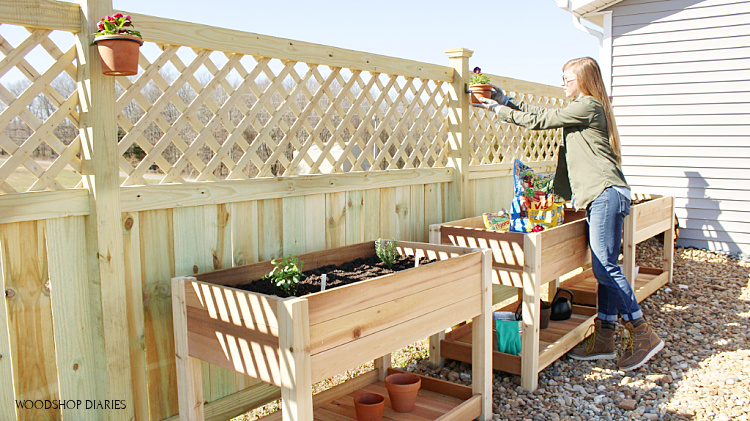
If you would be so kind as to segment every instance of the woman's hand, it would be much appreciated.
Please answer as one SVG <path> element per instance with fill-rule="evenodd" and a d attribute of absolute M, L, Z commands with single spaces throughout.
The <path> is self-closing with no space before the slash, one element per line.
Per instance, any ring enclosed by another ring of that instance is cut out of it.
<path fill-rule="evenodd" d="M 493 84 L 492 83 L 493 92 L 491 96 L 492 99 L 496 101 L 500 104 L 503 105 L 507 105 L 507 103 L 508 97 L 506 96 L 501 88 Z"/>
<path fill-rule="evenodd" d="M 477 98 L 483 103 L 471 103 L 472 106 L 484 108 L 490 111 L 495 112 L 495 110 L 501 105 L 495 100 L 482 97 Z"/>

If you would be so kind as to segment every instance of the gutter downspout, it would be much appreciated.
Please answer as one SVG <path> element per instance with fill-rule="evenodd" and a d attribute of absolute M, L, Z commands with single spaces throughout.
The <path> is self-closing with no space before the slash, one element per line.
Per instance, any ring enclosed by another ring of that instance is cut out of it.
<path fill-rule="evenodd" d="M 596 13 L 603 16 L 603 27 L 601 32 L 586 26 L 581 21 L 582 17 L 574 12 L 570 0 L 557 0 L 558 7 L 571 13 L 574 26 L 581 31 L 595 37 L 599 40 L 600 55 L 599 62 L 605 87 L 611 98 L 612 95 L 612 11 Z"/>

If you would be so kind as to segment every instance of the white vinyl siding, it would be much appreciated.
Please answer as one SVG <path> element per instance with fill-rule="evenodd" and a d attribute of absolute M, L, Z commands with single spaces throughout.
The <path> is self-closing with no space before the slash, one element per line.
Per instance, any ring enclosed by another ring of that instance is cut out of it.
<path fill-rule="evenodd" d="M 634 192 L 674 195 L 681 229 L 679 244 L 717 250 L 750 254 L 750 1 L 712 0 L 625 0 L 607 9 L 612 11 L 612 92 L 614 108 L 623 146 L 623 169 Z"/>

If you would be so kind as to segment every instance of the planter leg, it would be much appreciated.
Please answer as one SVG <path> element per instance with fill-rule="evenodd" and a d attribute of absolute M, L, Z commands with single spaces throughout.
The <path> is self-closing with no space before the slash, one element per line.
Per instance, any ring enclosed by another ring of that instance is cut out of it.
<path fill-rule="evenodd" d="M 429 337 L 429 361 L 433 364 L 435 364 L 439 366 L 443 366 L 444 360 L 441 354 L 441 340 L 445 339 L 445 332 L 441 331 Z"/>
<path fill-rule="evenodd" d="M 312 383 L 311 378 L 310 340 L 308 320 L 308 300 L 295 297 L 281 301 L 278 306 L 280 369 L 281 380 L 282 416 L 282 421 L 313 421 Z"/>
<path fill-rule="evenodd" d="M 392 365 L 391 358 L 391 354 L 389 353 L 375 360 L 374 361 L 374 366 L 378 371 L 378 377 L 379 381 L 383 381 L 387 375 L 387 371 Z"/>
<path fill-rule="evenodd" d="M 202 364 L 200 360 L 189 356 L 188 343 L 187 319 L 185 301 L 185 279 L 172 279 L 172 286 L 173 324 L 174 328 L 176 371 L 178 391 L 178 401 L 180 420 L 193 421 L 204 420 L 204 405 L 202 383 Z"/>

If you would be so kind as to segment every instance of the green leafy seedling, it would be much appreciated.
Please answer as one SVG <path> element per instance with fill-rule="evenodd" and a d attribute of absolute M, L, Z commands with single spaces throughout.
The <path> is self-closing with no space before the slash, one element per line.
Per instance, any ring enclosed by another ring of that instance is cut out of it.
<path fill-rule="evenodd" d="M 396 240 L 394 239 L 390 240 L 378 239 L 375 241 L 376 253 L 377 255 L 383 263 L 388 269 L 392 269 L 394 263 L 396 259 L 399 255 L 397 248 Z"/>
<path fill-rule="evenodd" d="M 278 287 L 288 295 L 293 296 L 297 294 L 299 281 L 300 282 L 304 276 L 302 273 L 303 262 L 291 255 L 283 258 L 279 261 L 275 259 L 271 260 L 271 262 L 275 267 L 270 273 L 265 276 L 266 279 L 270 279 L 272 283 Z"/>

